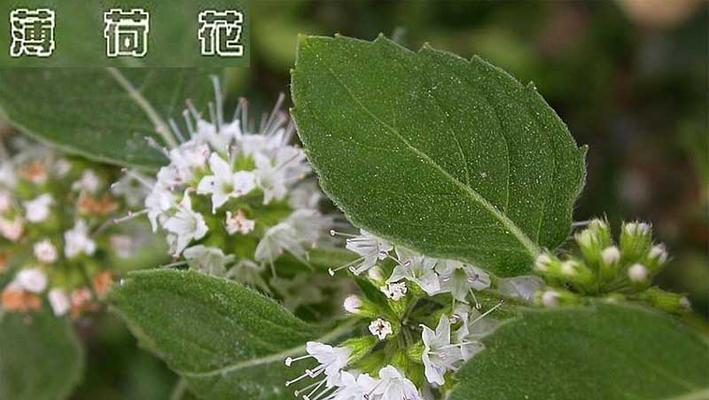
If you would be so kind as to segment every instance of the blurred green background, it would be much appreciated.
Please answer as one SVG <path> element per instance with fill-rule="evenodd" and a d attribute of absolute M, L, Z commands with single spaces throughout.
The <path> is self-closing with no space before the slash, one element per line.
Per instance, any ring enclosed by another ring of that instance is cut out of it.
<path fill-rule="evenodd" d="M 665 288 L 688 293 L 698 315 L 696 323 L 703 326 L 709 315 L 709 174 L 707 122 L 707 65 L 709 9 L 703 0 L 653 0 L 509 2 L 447 1 L 292 1 L 254 0 L 251 7 L 252 47 L 251 68 L 230 70 L 229 98 L 248 97 L 257 109 L 269 110 L 278 93 L 288 92 L 289 70 L 293 65 L 297 33 L 330 35 L 336 33 L 372 40 L 380 31 L 414 50 L 425 42 L 468 58 L 477 53 L 525 82 L 533 80 L 544 97 L 568 125 L 578 143 L 589 144 L 587 185 L 576 210 L 577 221 L 605 215 L 617 226 L 622 218 L 648 220 L 654 224 L 657 239 L 666 242 L 674 259 L 658 282 Z M 134 349 L 134 340 L 112 316 L 105 316 L 98 322 L 82 328 L 90 349 L 87 378 L 74 399 L 168 399 L 172 394 L 175 378 L 155 359 Z"/>

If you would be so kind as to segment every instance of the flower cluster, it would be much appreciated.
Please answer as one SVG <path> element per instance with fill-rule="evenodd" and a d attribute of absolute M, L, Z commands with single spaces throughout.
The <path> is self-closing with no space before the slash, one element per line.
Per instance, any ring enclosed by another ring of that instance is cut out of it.
<path fill-rule="evenodd" d="M 262 118 L 260 125 L 249 121 L 247 103 L 241 100 L 231 121 L 224 120 L 218 82 L 215 78 L 216 106 L 210 106 L 210 120 L 206 119 L 191 105 L 184 113 L 186 134 L 175 123 L 171 123 L 171 141 L 177 143 L 171 149 L 161 148 L 170 163 L 161 168 L 153 180 L 130 173 L 143 181 L 148 190 L 144 210 L 154 230 L 160 229 L 165 233 L 172 257 L 203 272 L 231 277 L 269 291 L 263 272 L 266 266 L 272 266 L 272 275 L 276 276 L 274 261 L 286 252 L 307 265 L 308 251 L 327 237 L 325 228 L 331 224 L 331 218 L 317 210 L 321 195 L 315 184 L 305 179 L 310 171 L 302 149 L 291 144 L 295 128 L 285 112 L 280 111 L 282 97 L 271 114 Z"/>
<path fill-rule="evenodd" d="M 0 231 L 0 273 L 8 283 L 2 290 L 1 302 L 3 310 L 24 312 L 42 309 L 46 301 L 57 316 L 69 313 L 74 317 L 98 307 L 97 300 L 107 292 L 113 282 L 113 274 L 107 267 L 112 257 L 125 257 L 133 253 L 135 243 L 130 236 L 121 233 L 111 222 L 113 217 L 124 210 L 128 197 L 114 193 L 129 189 L 122 183 L 111 187 L 110 183 L 115 179 L 117 170 L 80 160 L 63 157 L 48 148 L 15 137 L 7 146 L 0 143 Z"/>
<path fill-rule="evenodd" d="M 538 280 L 525 278 L 512 281 L 498 280 L 479 268 L 465 262 L 427 257 L 400 246 L 396 246 L 363 230 L 358 236 L 332 232 L 332 234 L 346 237 L 346 248 L 358 255 L 353 261 L 330 271 L 331 275 L 345 268 L 352 273 L 363 295 L 351 295 L 344 300 L 343 308 L 355 319 L 364 323 L 361 336 L 347 340 L 338 347 L 312 342 L 306 346 L 307 356 L 286 359 L 286 364 L 290 366 L 296 361 L 313 358 L 319 364 L 286 384 L 290 386 L 312 377 L 315 382 L 294 392 L 303 399 L 364 400 L 398 400 L 431 398 L 435 392 L 444 393 L 452 384 L 452 374 L 464 363 L 484 348 L 480 339 L 493 331 L 499 322 L 487 316 L 502 305 L 501 296 L 530 299 L 539 285 Z"/>
<path fill-rule="evenodd" d="M 668 260 L 668 254 L 664 245 L 653 243 L 651 225 L 640 222 L 629 222 L 622 225 L 619 242 L 614 241 L 607 221 L 595 219 L 584 229 L 575 234 L 575 240 L 580 254 L 567 256 L 560 258 L 548 253 L 540 254 L 535 263 L 535 271 L 542 276 L 549 287 L 536 293 L 536 302 L 547 307 L 579 303 L 594 297 L 601 297 L 611 301 L 630 300 L 647 302 L 655 307 L 671 312 L 682 312 L 691 309 L 688 299 L 681 295 L 664 291 L 652 286 L 652 280 L 665 266 Z"/>

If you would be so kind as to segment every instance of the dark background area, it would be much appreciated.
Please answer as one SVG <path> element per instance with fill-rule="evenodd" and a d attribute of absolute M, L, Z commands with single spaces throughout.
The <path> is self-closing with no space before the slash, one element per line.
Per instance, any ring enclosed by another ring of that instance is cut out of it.
<path fill-rule="evenodd" d="M 534 81 L 539 90 L 566 123 L 579 144 L 589 144 L 587 184 L 574 215 L 577 221 L 606 215 L 617 230 L 621 220 L 639 219 L 653 222 L 657 239 L 666 243 L 673 259 L 658 281 L 662 287 L 688 294 L 698 314 L 694 323 L 705 330 L 709 311 L 709 174 L 707 122 L 707 62 L 709 18 L 707 3 L 700 0 L 653 0 L 510 2 L 446 1 L 292 1 L 254 0 L 251 7 L 252 49 L 251 68 L 230 71 L 229 95 L 232 101 L 241 96 L 249 98 L 256 109 L 270 110 L 279 92 L 288 92 L 289 70 L 293 64 L 298 33 L 330 35 L 336 33 L 372 40 L 380 32 L 415 50 L 424 43 L 468 57 L 477 54 L 503 68 L 523 82 Z M 105 317 L 95 326 L 84 327 L 91 351 L 87 378 L 75 399 L 168 399 L 175 378 L 150 356 L 133 349 L 133 340 L 113 317 Z"/>

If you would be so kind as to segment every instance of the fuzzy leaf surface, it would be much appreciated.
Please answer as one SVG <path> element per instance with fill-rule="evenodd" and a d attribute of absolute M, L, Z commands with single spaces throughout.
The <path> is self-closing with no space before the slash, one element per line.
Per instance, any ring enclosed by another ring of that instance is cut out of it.
<path fill-rule="evenodd" d="M 697 400 L 709 398 L 709 347 L 706 340 L 677 321 L 657 312 L 632 306 L 598 304 L 592 307 L 528 312 L 524 318 L 502 325 L 494 334 L 485 339 L 486 349 L 471 360 L 457 373 L 458 383 L 451 396 L 451 400 L 479 399 L 484 400 L 508 399 L 581 400 L 652 399 Z"/>
<path fill-rule="evenodd" d="M 293 115 L 309 158 L 318 173 L 325 191 L 355 224 L 385 238 L 432 256 L 455 258 L 474 262 L 501 275 L 516 275 L 526 272 L 542 247 L 555 248 L 569 235 L 573 205 L 583 185 L 585 174 L 585 149 L 577 146 L 565 125 L 531 85 L 524 86 L 500 69 L 476 57 L 469 61 L 452 54 L 425 47 L 414 53 L 381 36 L 373 42 L 338 37 L 301 37 L 298 49 L 296 67 L 292 74 Z"/>
<path fill-rule="evenodd" d="M 170 118 L 181 121 L 186 99 L 191 99 L 198 107 L 206 103 L 208 98 L 213 97 L 213 89 L 206 70 L 192 69 L 121 69 L 113 68 L 71 69 L 7 68 L 0 71 L 0 115 L 22 131 L 36 138 L 53 144 L 66 151 L 96 160 L 137 167 L 154 168 L 166 163 L 166 157 L 146 143 L 146 137 L 152 138 L 161 145 L 172 145 L 160 132 L 169 131 L 168 122 Z"/>
<path fill-rule="evenodd" d="M 162 270 L 132 272 L 125 281 L 111 293 L 111 303 L 143 345 L 167 362 L 168 366 L 184 378 L 191 392 L 202 399 L 253 399 L 258 400 L 293 399 L 293 389 L 284 387 L 286 381 L 302 374 L 305 367 L 311 367 L 308 363 L 295 364 L 290 369 L 283 364 L 286 357 L 304 354 L 304 344 L 310 340 L 332 342 L 349 331 L 350 327 L 342 326 L 330 331 L 301 321 L 274 301 L 235 282 L 190 271 Z"/>

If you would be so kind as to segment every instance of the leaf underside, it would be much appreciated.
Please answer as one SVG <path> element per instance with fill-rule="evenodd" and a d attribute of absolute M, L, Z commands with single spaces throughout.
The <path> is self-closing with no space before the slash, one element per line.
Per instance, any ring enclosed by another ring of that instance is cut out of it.
<path fill-rule="evenodd" d="M 170 118 L 181 121 L 181 114 L 188 99 L 198 106 L 205 104 L 213 92 L 208 76 L 210 71 L 195 69 L 132 69 L 98 68 L 86 69 L 58 68 L 48 69 L 16 68 L 0 70 L 0 114 L 23 132 L 57 146 L 68 152 L 95 160 L 136 167 L 155 168 L 165 163 L 166 159 L 159 151 L 149 146 L 145 138 L 149 137 L 162 145 L 170 144 L 156 129 L 166 130 Z"/>
<path fill-rule="evenodd" d="M 523 86 L 503 71 L 476 57 L 469 61 L 448 53 L 425 47 L 414 53 L 383 37 L 371 42 L 338 37 L 302 37 L 299 46 L 296 67 L 292 74 L 293 115 L 309 158 L 319 175 L 323 189 L 355 224 L 386 238 L 433 256 L 456 258 L 474 262 L 501 275 L 516 275 L 527 271 L 541 247 L 555 248 L 569 235 L 573 204 L 581 190 L 585 176 L 585 148 L 578 148 L 564 124 L 531 85 Z"/>
<path fill-rule="evenodd" d="M 575 400 L 656 399 L 697 400 L 709 398 L 709 347 L 706 341 L 676 321 L 656 312 L 631 306 L 599 304 L 593 307 L 538 311 L 532 311 L 522 319 L 505 324 L 486 340 L 486 350 L 476 356 L 457 373 L 458 383 L 451 396 L 450 400 L 484 399 Z"/>
<path fill-rule="evenodd" d="M 285 357 L 304 353 L 304 343 L 309 340 L 330 341 L 347 332 L 346 327 L 325 332 L 320 328 L 301 321 L 275 302 L 254 291 L 234 282 L 189 271 L 153 270 L 132 273 L 111 295 L 112 304 L 144 346 L 165 360 L 170 367 L 183 377 L 192 393 L 203 399 L 293 399 L 293 392 L 284 385 L 286 381 L 300 375 L 307 364 L 287 368 L 284 364 Z"/>
<path fill-rule="evenodd" d="M 23 313 L 6 312 L 0 316 L 0 399 L 25 400 L 59 400 L 67 398 L 73 389 L 79 382 L 83 373 L 83 351 L 68 319 L 56 317 L 46 310 L 41 312 Z"/>

